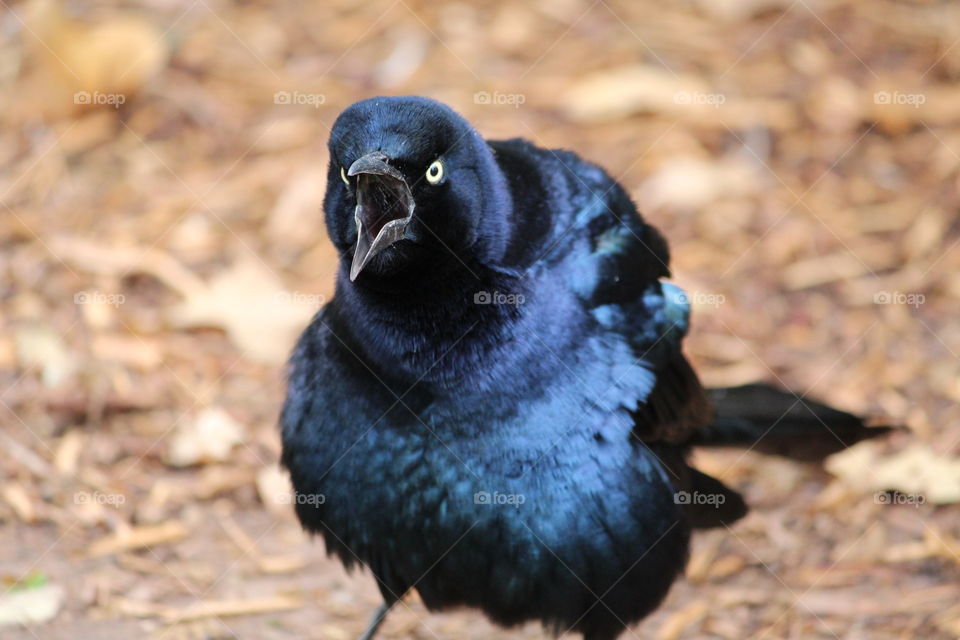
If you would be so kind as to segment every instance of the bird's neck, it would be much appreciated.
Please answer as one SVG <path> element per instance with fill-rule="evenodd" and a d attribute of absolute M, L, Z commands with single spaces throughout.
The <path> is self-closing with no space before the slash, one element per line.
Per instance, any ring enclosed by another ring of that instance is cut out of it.
<path fill-rule="evenodd" d="M 358 286 L 341 273 L 333 303 L 339 309 L 341 318 L 347 319 L 345 341 L 366 361 L 387 370 L 392 376 L 434 384 L 439 388 L 455 386 L 474 372 L 488 366 L 495 337 L 509 334 L 511 326 L 520 315 L 520 305 L 525 299 L 517 280 L 497 269 L 477 264 L 458 263 L 435 277 L 421 283 L 420 287 L 397 292 Z"/>

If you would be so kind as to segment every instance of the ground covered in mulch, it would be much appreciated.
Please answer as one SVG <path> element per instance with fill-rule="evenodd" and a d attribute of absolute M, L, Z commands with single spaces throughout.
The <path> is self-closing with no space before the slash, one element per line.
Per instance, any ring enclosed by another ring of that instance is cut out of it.
<path fill-rule="evenodd" d="M 769 380 L 850 410 L 910 426 L 884 442 L 862 444 L 819 467 L 736 451 L 698 452 L 697 464 L 744 492 L 754 511 L 734 527 L 697 536 L 687 578 L 632 638 L 956 638 L 960 633 L 960 408 L 958 168 L 960 159 L 960 5 L 947 1 L 688 0 L 681 2 L 322 2 L 147 0 L 140 2 L 12 2 L 0 15 L 0 547 L 0 634 L 5 638 L 352 638 L 379 600 L 369 575 L 346 575 L 292 518 L 275 425 L 283 390 L 282 364 L 299 329 L 331 293 L 335 259 L 322 225 L 327 133 L 338 111 L 358 98 L 384 93 L 422 93 L 449 102 L 489 137 L 524 136 L 542 145 L 569 147 L 609 169 L 671 242 L 675 280 L 690 296 L 695 313 L 686 351 L 710 385 Z M 414 595 L 390 616 L 384 638 L 537 638 L 538 627 L 499 632 L 473 611 L 429 616 Z"/>

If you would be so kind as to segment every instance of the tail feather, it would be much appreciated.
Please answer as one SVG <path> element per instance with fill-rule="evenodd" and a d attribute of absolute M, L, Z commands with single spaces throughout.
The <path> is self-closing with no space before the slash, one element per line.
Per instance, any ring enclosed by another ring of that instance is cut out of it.
<path fill-rule="evenodd" d="M 862 440 L 886 434 L 895 428 L 890 426 L 868 427 L 860 417 L 767 385 L 750 384 L 737 387 L 709 389 L 708 393 L 715 408 L 715 417 L 711 425 L 697 431 L 691 441 L 692 445 L 749 447 L 763 453 L 779 455 L 798 460 L 815 461 L 844 449 Z"/>
<path fill-rule="evenodd" d="M 674 499 L 684 512 L 689 525 L 696 529 L 701 529 L 731 525 L 747 513 L 748 508 L 743 498 L 737 491 L 726 486 L 721 481 L 688 465 L 686 458 L 686 452 L 676 447 L 654 444 L 649 446 L 663 464 L 668 468 L 675 492 Z"/>
<path fill-rule="evenodd" d="M 685 510 L 690 526 L 697 529 L 703 529 L 730 525 L 747 514 L 748 508 L 740 493 L 728 487 L 718 480 L 691 467 L 690 472 L 690 492 L 680 491 L 676 494 L 679 502 L 685 505 Z"/>

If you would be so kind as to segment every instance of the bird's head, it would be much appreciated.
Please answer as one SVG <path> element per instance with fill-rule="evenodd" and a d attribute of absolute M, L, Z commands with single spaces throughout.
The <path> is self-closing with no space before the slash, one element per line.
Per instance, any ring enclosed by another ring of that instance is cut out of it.
<path fill-rule="evenodd" d="M 411 277 L 456 261 L 493 261 L 504 251 L 506 219 L 511 205 L 506 182 L 487 144 L 466 120 L 441 103 L 421 97 L 379 97 L 360 101 L 347 108 L 336 120 L 329 141 L 330 163 L 324 208 L 328 230 L 351 281 Z"/>

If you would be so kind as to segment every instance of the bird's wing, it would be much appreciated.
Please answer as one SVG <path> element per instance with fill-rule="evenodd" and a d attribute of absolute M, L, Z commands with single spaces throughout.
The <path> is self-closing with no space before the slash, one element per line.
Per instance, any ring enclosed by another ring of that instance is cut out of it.
<path fill-rule="evenodd" d="M 658 231 L 643 220 L 625 190 L 599 167 L 585 162 L 571 152 L 540 149 L 521 140 L 493 143 L 501 166 L 510 178 L 515 209 L 524 213 L 516 223 L 522 225 L 509 254 L 516 268 L 548 283 L 549 291 L 572 293 L 585 321 L 567 317 L 567 323 L 575 326 L 583 356 L 570 365 L 575 380 L 556 384 L 564 390 L 575 384 L 577 391 L 561 395 L 576 396 L 596 410 L 595 416 L 606 422 L 596 435 L 616 438 L 627 434 L 646 445 L 642 456 L 648 462 L 657 459 L 675 490 L 723 495 L 723 509 L 688 503 L 684 508 L 691 526 L 706 527 L 732 522 L 744 514 L 746 508 L 740 496 L 717 481 L 690 468 L 685 461 L 686 444 L 713 418 L 710 403 L 693 369 L 682 354 L 681 346 L 688 327 L 689 303 L 682 289 L 661 280 L 670 276 L 668 246 Z M 562 416 L 552 416 L 548 422 L 567 423 Z M 578 424 L 588 422 L 580 416 Z"/>
<path fill-rule="evenodd" d="M 556 268 L 565 269 L 570 285 L 604 333 L 628 344 L 632 367 L 639 364 L 653 376 L 653 382 L 637 392 L 634 435 L 647 442 L 686 443 L 696 430 L 710 422 L 712 412 L 705 391 L 681 350 L 681 344 L 688 328 L 689 302 L 682 289 L 660 279 L 669 276 L 669 253 L 665 242 L 657 230 L 643 220 L 623 188 L 599 168 L 584 162 L 572 154 L 560 156 L 581 201 L 571 220 L 570 238 L 558 253 Z M 622 359 L 622 350 L 612 357 Z"/>

